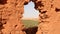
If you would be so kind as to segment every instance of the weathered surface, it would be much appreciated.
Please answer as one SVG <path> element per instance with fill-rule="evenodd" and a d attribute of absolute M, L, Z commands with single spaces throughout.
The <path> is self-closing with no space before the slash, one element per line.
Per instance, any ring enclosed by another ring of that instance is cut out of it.
<path fill-rule="evenodd" d="M 26 28 L 22 31 L 24 31 L 27 33 L 25 34 L 36 34 L 38 27 L 36 26 L 32 27 Z"/>
<path fill-rule="evenodd" d="M 36 0 L 32 2 L 36 3 L 35 4 L 35 9 L 39 10 L 40 13 L 39 18 L 40 21 L 39 22 L 40 24 L 38 26 L 38 30 L 36 34 L 60 34 L 60 2 L 59 4 L 60 0 Z"/>
<path fill-rule="evenodd" d="M 24 26 L 21 21 L 22 15 L 24 12 L 24 3 L 29 1 L 27 0 L 22 1 L 24 0 L 0 0 L 0 27 L 1 25 L 0 30 L 0 34 L 27 34 L 23 31 L 22 31 L 24 28 Z"/>
<path fill-rule="evenodd" d="M 35 3 L 35 7 L 33 7 L 37 10 L 39 10 L 40 14 L 39 13 L 39 18 L 40 22 L 39 20 L 38 30 L 36 34 L 60 34 L 60 2 L 59 4 L 60 0 L 0 0 L 0 34 L 27 34 L 23 31 L 22 31 L 24 28 L 24 26 L 21 21 L 22 15 L 24 12 L 24 5 L 28 4 L 29 1 L 33 1 Z"/>

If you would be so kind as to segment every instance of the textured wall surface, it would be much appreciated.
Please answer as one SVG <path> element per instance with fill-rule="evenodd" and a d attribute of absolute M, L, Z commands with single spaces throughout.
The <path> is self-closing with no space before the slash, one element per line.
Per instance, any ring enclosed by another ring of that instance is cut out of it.
<path fill-rule="evenodd" d="M 22 22 L 21 21 L 22 15 L 24 12 L 24 5 L 27 5 L 29 1 L 30 1 L 34 2 L 35 6 L 34 8 L 37 10 L 39 10 L 40 14 L 39 15 L 39 21 L 38 30 L 36 34 L 60 34 L 60 2 L 59 4 L 60 0 L 0 0 L 0 34 L 27 34 L 23 31 L 22 31 L 24 28 L 24 26 Z"/>
<path fill-rule="evenodd" d="M 0 34 L 27 34 L 23 31 L 22 31 L 24 28 L 24 26 L 22 22 L 21 21 L 22 15 L 24 12 L 24 3 L 29 1 L 27 0 L 22 1 L 24 0 L 0 0 Z"/>
<path fill-rule="evenodd" d="M 60 0 L 36 0 L 32 2 L 36 3 L 35 4 L 35 9 L 39 10 L 40 13 L 39 18 L 40 22 L 39 20 L 38 30 L 36 34 L 60 34 Z"/>

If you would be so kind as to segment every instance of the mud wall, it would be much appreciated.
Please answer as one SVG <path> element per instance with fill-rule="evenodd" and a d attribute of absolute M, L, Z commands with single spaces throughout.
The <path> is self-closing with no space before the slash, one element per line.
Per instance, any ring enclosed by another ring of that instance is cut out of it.
<path fill-rule="evenodd" d="M 38 30 L 36 34 L 60 34 L 60 0 L 34 0 L 36 1 L 32 0 L 35 4 L 35 8 L 37 11 L 38 9 L 40 13 L 39 16 L 39 21 Z"/>
<path fill-rule="evenodd" d="M 22 31 L 24 28 L 24 26 L 22 22 L 21 21 L 22 15 L 24 12 L 24 3 L 29 1 L 25 0 L 24 1 L 22 0 L 0 0 L 0 34 L 27 34 L 23 31 Z"/>
<path fill-rule="evenodd" d="M 24 26 L 21 20 L 22 16 L 22 15 L 24 12 L 24 5 L 28 4 L 29 1 L 31 1 L 35 3 L 35 7 L 34 7 L 37 11 L 38 9 L 40 13 L 39 16 L 39 21 L 38 30 L 36 34 L 60 34 L 60 2 L 59 4 L 60 0 L 0 0 L 0 34 L 27 34 L 23 31 L 22 31 L 24 28 Z"/>

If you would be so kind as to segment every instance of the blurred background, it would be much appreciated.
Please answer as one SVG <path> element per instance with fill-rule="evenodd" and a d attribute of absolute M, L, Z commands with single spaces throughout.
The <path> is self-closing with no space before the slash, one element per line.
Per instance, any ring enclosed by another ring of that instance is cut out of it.
<path fill-rule="evenodd" d="M 33 2 L 29 2 L 27 5 L 24 5 L 24 12 L 22 20 L 24 24 L 27 28 L 29 27 L 33 27 L 38 25 L 38 21 L 39 15 L 39 11 L 34 9 L 34 3 Z"/>

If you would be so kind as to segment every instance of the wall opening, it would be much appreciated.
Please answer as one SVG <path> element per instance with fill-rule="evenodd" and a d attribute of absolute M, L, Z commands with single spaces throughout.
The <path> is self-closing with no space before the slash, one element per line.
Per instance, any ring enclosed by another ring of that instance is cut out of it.
<path fill-rule="evenodd" d="M 34 9 L 34 5 L 35 6 L 33 2 L 32 1 L 30 2 L 26 5 L 24 5 L 24 12 L 23 16 L 22 21 L 26 28 L 23 30 L 27 33 L 25 34 L 36 34 L 38 27 L 37 28 L 38 22 L 39 15 L 38 17 L 39 13 L 39 11 Z"/>

